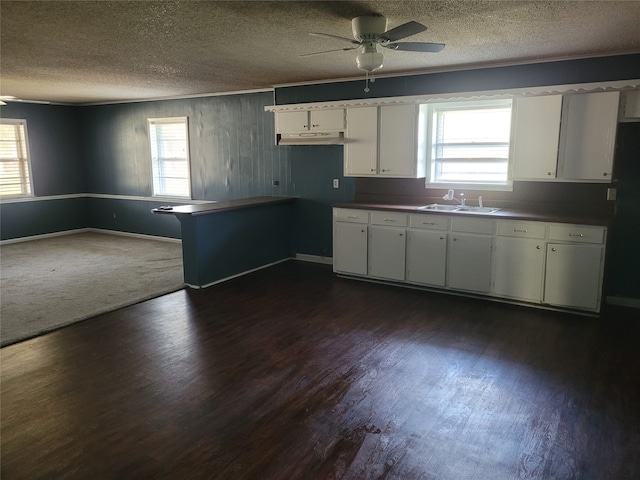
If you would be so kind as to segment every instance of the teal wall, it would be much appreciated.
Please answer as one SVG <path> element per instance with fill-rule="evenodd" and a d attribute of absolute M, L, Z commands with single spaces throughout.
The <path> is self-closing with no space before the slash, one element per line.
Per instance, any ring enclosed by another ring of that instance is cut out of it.
<path fill-rule="evenodd" d="M 223 200 L 262 195 L 298 196 L 293 212 L 292 251 L 299 253 L 331 256 L 331 204 L 353 200 L 357 192 L 355 179 L 342 177 L 342 146 L 274 146 L 274 114 L 263 111 L 265 105 L 347 99 L 440 93 L 574 83 L 609 81 L 640 78 L 640 55 L 636 54 L 505 67 L 485 68 L 377 79 L 368 95 L 363 92 L 364 82 L 360 80 L 278 88 L 271 92 L 95 106 L 60 106 L 11 103 L 0 108 L 2 117 L 27 118 L 36 197 L 91 193 L 99 197 L 82 198 L 44 199 L 27 202 L 3 202 L 0 206 L 0 238 L 8 239 L 85 227 L 91 227 L 178 238 L 180 234 L 179 223 L 176 218 L 151 214 L 149 210 L 160 205 L 177 203 L 151 199 L 151 175 L 149 162 L 147 117 L 189 116 L 193 200 Z M 640 299 L 640 286 L 628 287 L 639 282 L 625 258 L 635 256 L 633 222 L 624 219 L 614 226 L 616 242 L 609 278 L 627 281 L 610 280 L 613 290 Z M 619 214 L 638 212 L 639 199 L 632 192 L 636 184 L 624 188 L 630 165 L 621 166 L 621 199 Z M 334 189 L 331 182 L 339 178 L 340 188 Z"/>

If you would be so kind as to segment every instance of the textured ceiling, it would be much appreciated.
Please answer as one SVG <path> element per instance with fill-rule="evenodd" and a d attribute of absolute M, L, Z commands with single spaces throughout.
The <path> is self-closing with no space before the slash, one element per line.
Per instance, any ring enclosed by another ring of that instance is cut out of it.
<path fill-rule="evenodd" d="M 0 5 L 1 30 L 0 95 L 10 95 L 27 100 L 78 103 L 103 102 L 204 94 L 266 88 L 279 84 L 359 77 L 362 73 L 355 66 L 356 51 L 336 52 L 304 58 L 298 55 L 348 46 L 336 40 L 310 36 L 308 32 L 321 32 L 351 38 L 351 17 L 372 13 L 385 14 L 391 28 L 411 20 L 425 24 L 428 30 L 405 40 L 446 43 L 446 49 L 436 54 L 384 50 L 385 60 L 379 75 L 459 68 L 465 66 L 517 63 L 556 59 L 640 52 L 640 1 L 300 1 L 21 1 L 1 0 Z"/>

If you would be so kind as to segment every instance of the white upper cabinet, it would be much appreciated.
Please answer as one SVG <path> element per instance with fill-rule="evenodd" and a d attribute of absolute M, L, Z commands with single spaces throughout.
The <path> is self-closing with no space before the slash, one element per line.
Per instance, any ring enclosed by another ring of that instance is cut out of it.
<path fill-rule="evenodd" d="M 424 171 L 418 173 L 418 164 L 416 140 L 417 136 L 417 106 L 413 105 L 380 106 L 379 155 L 379 173 L 383 176 L 407 178 L 416 178 L 424 175 Z"/>
<path fill-rule="evenodd" d="M 337 131 L 344 131 L 345 127 L 345 109 L 320 109 L 322 110 L 304 111 L 276 112 L 276 133 L 292 133 L 310 131 L 322 131 L 326 132 Z"/>
<path fill-rule="evenodd" d="M 555 178 L 556 174 L 562 105 L 562 95 L 549 95 L 547 96 L 525 97 L 514 99 L 513 113 L 512 142 L 513 180 L 546 180 Z"/>
<path fill-rule="evenodd" d="M 564 180 L 583 181 L 594 181 L 611 182 L 619 100 L 619 91 L 569 95 L 564 98 L 560 143 L 559 170 L 560 175 Z"/>
<path fill-rule="evenodd" d="M 418 105 L 409 104 L 374 107 L 356 107 L 347 109 L 347 124 L 344 153 L 344 176 L 369 176 L 399 178 L 419 178 L 425 176 L 425 154 L 418 148 L 419 110 Z"/>
<path fill-rule="evenodd" d="M 378 107 L 363 107 L 361 108 L 347 108 L 347 125 L 344 148 L 344 166 L 345 176 L 373 176 L 377 174 L 377 150 L 378 128 Z"/>

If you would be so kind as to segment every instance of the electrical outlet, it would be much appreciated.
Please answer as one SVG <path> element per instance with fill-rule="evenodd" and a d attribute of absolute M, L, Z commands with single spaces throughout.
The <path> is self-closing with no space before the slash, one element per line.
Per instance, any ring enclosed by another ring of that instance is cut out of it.
<path fill-rule="evenodd" d="M 333 179 L 333 188 L 335 189 L 339 188 L 339 179 L 335 178 L 337 179 Z"/>
<path fill-rule="evenodd" d="M 617 196 L 617 189 L 615 188 L 608 188 L 607 191 L 607 200 L 611 201 L 615 201 Z"/>
<path fill-rule="evenodd" d="M 272 186 L 279 186 L 279 180 L 273 180 L 272 182 Z"/>

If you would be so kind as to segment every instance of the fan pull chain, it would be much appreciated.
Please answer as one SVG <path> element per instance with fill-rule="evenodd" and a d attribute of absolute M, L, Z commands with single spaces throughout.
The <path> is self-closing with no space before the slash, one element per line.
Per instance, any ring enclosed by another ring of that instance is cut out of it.
<path fill-rule="evenodd" d="M 372 72 L 370 77 L 369 74 L 371 73 L 367 71 L 365 73 L 365 85 L 364 92 L 367 93 L 370 91 L 369 86 L 369 82 L 373 83 L 375 82 L 375 78 Z"/>

